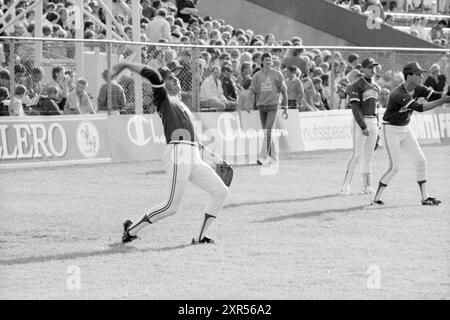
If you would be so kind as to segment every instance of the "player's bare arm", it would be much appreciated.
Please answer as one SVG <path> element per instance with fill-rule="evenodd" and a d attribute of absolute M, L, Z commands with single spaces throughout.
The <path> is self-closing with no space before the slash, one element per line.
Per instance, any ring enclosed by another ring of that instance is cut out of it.
<path fill-rule="evenodd" d="M 128 69 L 133 72 L 140 74 L 145 67 L 147 67 L 146 65 L 140 64 L 131 63 L 125 62 L 121 62 L 123 63 L 119 63 L 113 67 L 112 73 L 111 76 L 112 78 L 116 76 L 122 72 L 123 70 Z"/>

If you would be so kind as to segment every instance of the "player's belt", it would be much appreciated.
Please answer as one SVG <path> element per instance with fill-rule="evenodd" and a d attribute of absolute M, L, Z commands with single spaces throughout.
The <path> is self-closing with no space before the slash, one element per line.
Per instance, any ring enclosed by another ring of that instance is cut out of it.
<path fill-rule="evenodd" d="M 183 140 L 173 140 L 175 141 L 170 141 L 169 144 L 186 144 L 194 146 L 197 146 L 197 143 L 195 142 Z"/>
<path fill-rule="evenodd" d="M 377 118 L 377 116 L 375 115 L 365 115 L 362 117 L 367 118 Z"/>

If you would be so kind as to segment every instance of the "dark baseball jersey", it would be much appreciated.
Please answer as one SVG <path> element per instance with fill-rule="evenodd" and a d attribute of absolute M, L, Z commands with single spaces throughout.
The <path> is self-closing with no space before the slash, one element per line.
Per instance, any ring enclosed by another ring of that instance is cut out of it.
<path fill-rule="evenodd" d="M 422 85 L 415 88 L 412 94 L 408 92 L 404 84 L 402 84 L 395 88 L 390 95 L 384 116 L 383 117 L 383 121 L 392 125 L 399 126 L 404 126 L 409 124 L 412 112 L 414 111 L 423 112 L 423 105 L 416 100 L 422 97 L 429 101 L 433 101 L 441 98 L 441 93 L 438 93 Z"/>
<path fill-rule="evenodd" d="M 169 143 L 173 140 L 187 140 L 193 142 L 195 141 L 194 128 L 189 113 L 190 112 L 187 108 L 178 98 L 169 96 L 166 91 L 162 77 L 159 73 L 149 68 L 145 67 L 141 72 L 141 75 L 145 78 L 150 81 L 153 89 L 153 98 L 154 102 L 157 107 L 157 111 L 161 118 L 167 143 Z"/>
<path fill-rule="evenodd" d="M 347 92 L 349 96 L 349 102 L 352 107 L 353 114 L 357 123 L 361 128 L 363 130 L 367 128 L 364 120 L 364 116 L 377 116 L 377 108 L 380 90 L 380 87 L 370 79 L 364 78 L 366 77 L 361 77 L 349 86 Z"/>

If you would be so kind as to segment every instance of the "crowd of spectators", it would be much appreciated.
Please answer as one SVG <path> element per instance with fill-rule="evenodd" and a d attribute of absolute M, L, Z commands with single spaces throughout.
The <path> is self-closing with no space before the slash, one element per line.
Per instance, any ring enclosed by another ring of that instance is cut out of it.
<path fill-rule="evenodd" d="M 168 67 L 179 77 L 182 91 L 181 98 L 194 111 L 218 111 L 249 110 L 250 96 L 249 92 L 254 76 L 262 67 L 261 57 L 265 54 L 270 54 L 274 69 L 281 71 L 287 86 L 289 107 L 304 111 L 343 109 L 347 107 L 347 85 L 360 77 L 360 58 L 358 54 L 343 54 L 326 50 L 306 50 L 300 37 L 283 40 L 278 40 L 274 34 L 263 35 L 229 25 L 224 20 L 198 16 L 197 0 L 140 0 L 141 23 L 140 38 L 143 43 L 149 41 L 160 45 L 143 46 L 141 52 L 142 62 L 154 68 Z M 23 49 L 19 41 L 14 53 L 8 52 L 7 48 L 0 48 L 5 57 L 12 53 L 16 56 L 13 76 L 8 71 L 8 58 L 0 59 L 3 66 L 0 70 L 0 115 L 39 115 L 78 114 L 109 112 L 125 114 L 135 112 L 134 78 L 126 74 L 108 84 L 108 70 L 102 72 L 104 82 L 95 98 L 86 91 L 89 85 L 86 80 L 60 65 L 53 66 L 49 83 L 43 84 L 43 68 L 34 64 L 33 46 Z M 43 27 L 44 37 L 72 38 L 75 34 L 73 17 L 73 2 L 69 0 L 45 1 L 44 12 L 45 22 Z M 99 21 L 105 22 L 105 12 L 95 0 L 84 0 L 85 7 L 99 22 L 86 15 L 84 36 L 88 39 L 104 39 L 106 34 Z M 122 26 L 114 30 L 133 39 L 133 31 L 130 18 L 132 1 L 114 0 L 112 12 Z M 14 23 L 6 34 L 18 37 L 34 36 L 34 15 L 27 14 Z M 384 95 L 403 80 L 401 73 L 389 70 L 383 74 L 379 74 L 376 80 L 384 90 Z M 152 90 L 149 83 L 143 82 L 143 113 L 155 112 L 152 100 Z M 198 44 L 206 46 L 195 54 L 190 47 L 170 47 L 171 43 Z M 126 59 L 135 52 L 128 46 L 119 46 L 115 53 Z M 34 2 L 21 0 L 17 6 L 15 14 L 19 15 Z M 5 12 L 12 1 L 0 0 L 0 12 Z M 107 106 L 108 88 L 111 88 L 111 111 Z M 14 81 L 15 88 L 9 100 L 10 81 Z M 277 45 L 289 47 L 289 49 L 269 48 Z M 443 83 L 441 78 L 437 77 L 434 82 Z M 194 104 L 193 96 L 197 96 L 198 104 Z M 251 46 L 245 50 L 236 46 Z M 66 50 L 66 59 L 72 57 Z M 26 41 L 23 46 L 31 46 Z"/>
<path fill-rule="evenodd" d="M 438 46 L 448 47 L 449 42 L 448 35 L 445 31 L 449 26 L 449 19 L 439 19 L 431 22 L 424 16 L 411 16 L 408 20 L 410 24 L 408 28 L 403 28 L 403 26 L 397 25 L 393 13 L 436 14 L 450 14 L 450 0 L 393 0 L 389 1 L 371 0 L 332 0 L 335 4 L 357 13 L 369 16 L 374 14 L 374 9 L 376 6 L 379 15 L 373 18 L 375 22 L 382 23 L 406 32 L 428 42 L 432 42 Z"/>

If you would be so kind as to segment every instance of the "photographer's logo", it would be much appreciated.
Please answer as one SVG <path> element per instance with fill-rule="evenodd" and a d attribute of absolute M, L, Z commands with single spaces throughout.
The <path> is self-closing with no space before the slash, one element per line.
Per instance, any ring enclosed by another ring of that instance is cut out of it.
<path fill-rule="evenodd" d="M 81 122 L 77 129 L 76 136 L 78 148 L 81 153 L 87 158 L 95 158 L 99 151 L 99 145 L 100 141 L 99 134 L 96 127 L 90 122 Z"/>
<path fill-rule="evenodd" d="M 381 29 L 382 18 L 381 17 L 381 10 L 379 6 L 375 5 L 371 5 L 367 8 L 366 12 L 368 13 L 368 17 L 366 25 L 367 25 L 368 29 L 372 30 L 375 29 Z"/>

